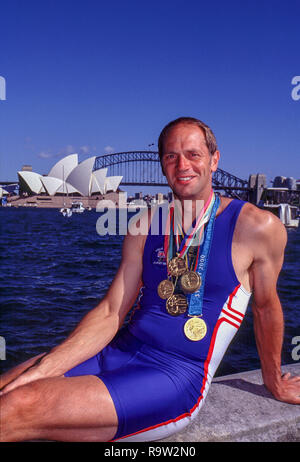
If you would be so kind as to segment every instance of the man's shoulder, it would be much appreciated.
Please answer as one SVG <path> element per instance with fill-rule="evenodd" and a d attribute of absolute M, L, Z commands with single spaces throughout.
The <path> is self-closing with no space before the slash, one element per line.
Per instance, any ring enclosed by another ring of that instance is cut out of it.
<path fill-rule="evenodd" d="M 241 223 L 245 226 L 251 226 L 255 229 L 261 231 L 267 230 L 274 227 L 280 229 L 284 228 L 284 226 L 278 217 L 271 212 L 260 208 L 253 204 L 248 202 L 246 202 L 243 207 L 241 211 L 240 218 Z"/>
<path fill-rule="evenodd" d="M 247 227 L 251 225 L 258 224 L 263 226 L 271 222 L 275 217 L 275 222 L 278 221 L 281 223 L 273 214 L 265 210 L 261 209 L 249 202 L 239 201 L 235 199 L 235 200 L 231 198 L 222 196 L 221 199 L 220 214 L 228 207 L 230 203 L 234 201 L 238 201 L 241 205 L 241 211 L 239 215 L 238 222 L 240 226 Z"/>
<path fill-rule="evenodd" d="M 286 231 L 285 227 L 278 217 L 277 217 L 271 212 L 262 209 L 248 202 L 246 202 L 243 207 L 240 214 L 237 225 L 240 232 L 241 238 L 247 239 L 258 244 L 263 243 L 280 242 L 284 243 L 286 240 Z"/>

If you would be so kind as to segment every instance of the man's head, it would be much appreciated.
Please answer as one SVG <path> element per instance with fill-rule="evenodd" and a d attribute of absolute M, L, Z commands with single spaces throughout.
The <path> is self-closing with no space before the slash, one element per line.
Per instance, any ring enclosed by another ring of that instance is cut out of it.
<path fill-rule="evenodd" d="M 209 127 L 205 124 L 197 119 L 184 117 L 177 119 L 169 123 L 163 130 L 159 138 L 159 154 L 163 172 L 166 177 L 171 188 L 178 199 L 198 199 L 205 200 L 210 193 L 212 186 L 212 174 L 217 169 L 219 158 L 219 153 L 214 135 Z"/>
<path fill-rule="evenodd" d="M 218 149 L 216 140 L 215 136 L 209 126 L 208 127 L 205 123 L 198 119 L 190 117 L 180 117 L 168 123 L 163 129 L 160 134 L 158 141 L 158 150 L 161 161 L 164 150 L 164 143 L 165 139 L 171 130 L 176 126 L 180 124 L 188 124 L 193 125 L 197 127 L 202 130 L 206 141 L 207 147 L 211 155 Z"/>

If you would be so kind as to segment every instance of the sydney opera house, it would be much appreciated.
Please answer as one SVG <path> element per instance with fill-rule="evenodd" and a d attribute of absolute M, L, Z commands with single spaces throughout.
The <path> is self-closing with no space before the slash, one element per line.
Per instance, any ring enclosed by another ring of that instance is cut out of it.
<path fill-rule="evenodd" d="M 94 170 L 94 165 L 96 157 L 91 157 L 79 163 L 77 154 L 71 154 L 58 161 L 51 169 L 47 176 L 30 171 L 23 170 L 18 172 L 19 183 L 20 191 L 29 195 L 34 195 L 59 196 L 64 195 L 89 197 L 97 195 L 104 195 L 111 192 L 116 192 L 122 179 L 122 176 L 107 176 L 107 168 Z"/>

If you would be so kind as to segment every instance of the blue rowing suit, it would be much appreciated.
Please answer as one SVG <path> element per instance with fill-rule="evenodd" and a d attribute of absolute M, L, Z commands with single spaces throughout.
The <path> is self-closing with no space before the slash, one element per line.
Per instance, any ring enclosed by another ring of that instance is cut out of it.
<path fill-rule="evenodd" d="M 167 273 L 163 234 L 153 235 L 150 228 L 145 244 L 143 259 L 143 283 L 137 308 L 132 315 L 130 321 L 120 330 L 111 343 L 95 356 L 67 372 L 65 376 L 96 375 L 104 382 L 112 397 L 118 416 L 118 429 L 113 441 L 151 441 L 161 439 L 179 431 L 193 420 L 202 407 L 213 377 L 220 362 L 243 319 L 251 294 L 244 289 L 238 280 L 233 267 L 231 253 L 232 239 L 237 219 L 245 202 L 234 200 L 216 217 L 206 276 L 203 303 L 203 318 L 207 325 L 207 333 L 201 341 L 192 341 L 185 336 L 183 327 L 188 318 L 187 313 L 172 317 L 166 310 L 166 301 L 160 298 L 157 293 L 158 284 L 167 277 Z"/>

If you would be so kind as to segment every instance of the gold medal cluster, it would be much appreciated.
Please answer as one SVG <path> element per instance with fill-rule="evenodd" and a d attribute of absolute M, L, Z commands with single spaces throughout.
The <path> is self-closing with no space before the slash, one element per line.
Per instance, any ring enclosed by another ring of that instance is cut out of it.
<path fill-rule="evenodd" d="M 176 257 L 172 258 L 168 264 L 168 270 L 170 275 L 176 278 L 176 282 L 180 277 L 180 287 L 185 294 L 190 294 L 195 292 L 201 287 L 201 277 L 197 272 L 188 270 L 185 260 L 177 255 Z M 174 294 L 176 283 L 174 285 L 171 279 L 167 279 L 160 282 L 157 289 L 159 297 L 166 300 L 166 309 L 169 314 L 173 316 L 178 316 L 185 313 L 188 307 L 188 302 L 186 297 L 182 294 Z M 203 319 L 199 317 L 192 317 L 184 324 L 184 332 L 187 338 L 193 341 L 199 341 L 206 335 L 207 329 L 206 325 Z"/>

